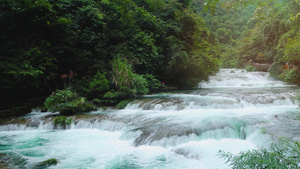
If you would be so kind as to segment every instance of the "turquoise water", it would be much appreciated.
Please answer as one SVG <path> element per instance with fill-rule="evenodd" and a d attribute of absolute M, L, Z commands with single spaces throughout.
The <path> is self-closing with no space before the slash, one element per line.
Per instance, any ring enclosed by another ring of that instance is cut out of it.
<path fill-rule="evenodd" d="M 297 130 L 300 125 L 298 121 L 292 119 L 299 112 L 298 103 L 292 99 L 300 89 L 296 86 L 289 86 L 282 82 L 271 79 L 267 73 L 257 72 L 248 73 L 243 70 L 234 69 L 234 74 L 231 69 L 223 69 L 215 76 L 210 77 L 210 81 L 199 83 L 199 90 L 168 92 L 145 96 L 131 103 L 124 110 L 101 110 L 71 117 L 74 122 L 65 129 L 59 129 L 53 125 L 54 113 L 42 113 L 36 110 L 22 118 L 3 121 L 0 127 L 0 168 L 37 168 L 38 163 L 47 159 L 54 158 L 58 160 L 58 164 L 48 167 L 55 169 L 75 168 L 82 169 L 89 168 L 110 169 L 155 168 L 160 169 L 179 168 L 221 169 L 229 167 L 217 155 L 219 150 L 236 154 L 242 151 L 268 146 L 276 136 L 283 136 L 298 139 L 300 135 Z"/>

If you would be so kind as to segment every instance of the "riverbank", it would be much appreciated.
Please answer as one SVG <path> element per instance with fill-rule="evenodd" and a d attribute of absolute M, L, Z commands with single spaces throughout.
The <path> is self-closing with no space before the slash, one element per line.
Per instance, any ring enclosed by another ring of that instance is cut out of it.
<path fill-rule="evenodd" d="M 5 118 L 17 116 L 22 116 L 32 111 L 32 109 L 40 109 L 44 111 L 45 111 L 44 106 L 44 102 L 47 97 L 46 96 L 44 97 L 39 97 L 27 99 L 6 105 L 1 105 L 0 108 L 0 118 Z"/>

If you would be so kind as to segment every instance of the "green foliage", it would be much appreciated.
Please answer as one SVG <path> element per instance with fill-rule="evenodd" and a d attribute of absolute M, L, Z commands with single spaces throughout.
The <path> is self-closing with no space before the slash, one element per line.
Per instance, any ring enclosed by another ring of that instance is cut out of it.
<path fill-rule="evenodd" d="M 56 165 L 57 164 L 57 160 L 55 158 L 51 158 L 51 159 L 46 160 L 41 163 L 46 164 L 50 166 L 51 165 Z"/>
<path fill-rule="evenodd" d="M 246 65 L 245 68 L 248 72 L 256 71 L 256 68 L 252 65 Z"/>
<path fill-rule="evenodd" d="M 233 68 L 242 67 L 238 63 L 239 51 L 237 47 L 243 32 L 247 27 L 251 27 L 255 24 L 250 19 L 255 9 L 255 6 L 251 5 L 247 7 L 234 10 L 228 10 L 229 4 L 234 1 L 208 1 L 204 2 L 200 1 L 194 1 L 196 8 L 207 10 L 210 8 L 213 8 L 210 10 L 215 12 L 213 14 L 208 12 L 202 13 L 203 16 L 206 21 L 207 28 L 214 34 L 216 40 L 220 50 L 220 66 L 223 68 Z"/>
<path fill-rule="evenodd" d="M 136 74 L 135 73 L 132 81 L 133 85 L 132 83 L 134 94 L 134 95 L 137 94 L 147 94 L 149 91 L 148 87 L 148 83 L 146 79 L 143 76 Z"/>
<path fill-rule="evenodd" d="M 122 102 L 118 103 L 117 108 L 120 109 L 124 109 L 129 103 L 133 101 L 132 99 L 127 99 L 129 100 L 120 101 Z"/>
<path fill-rule="evenodd" d="M 133 77 L 131 80 L 130 88 L 125 88 L 128 90 L 117 90 L 117 91 L 113 89 L 105 93 L 103 97 L 103 100 L 97 99 L 92 100 L 94 101 L 101 104 L 112 104 L 120 102 L 120 101 L 125 99 L 134 97 L 138 94 L 139 95 L 146 94 L 150 91 L 153 91 L 151 92 L 162 90 L 165 86 L 151 74 L 141 75 L 140 75 L 133 73 Z M 123 104 L 124 102 L 122 102 L 118 104 Z M 125 101 L 126 104 L 126 99 Z M 122 107 L 124 106 L 119 106 Z"/>
<path fill-rule="evenodd" d="M 89 84 L 90 89 L 94 92 L 104 93 L 105 92 L 109 90 L 109 82 L 106 78 L 106 76 L 105 78 L 106 73 L 102 74 L 98 71 L 97 73 Z"/>
<path fill-rule="evenodd" d="M 58 111 L 63 115 L 69 115 L 78 112 L 82 112 L 94 110 L 94 107 L 90 103 L 86 101 L 86 98 L 78 96 L 75 92 L 71 91 L 68 87 L 68 89 L 60 90 L 58 90 L 47 98 L 44 104 L 45 104 L 45 106 L 48 110 L 53 112 Z"/>
<path fill-rule="evenodd" d="M 41 169 L 51 167 L 49 166 L 57 165 L 58 161 L 57 159 L 53 158 L 46 160 L 39 163 L 35 168 Z"/>
<path fill-rule="evenodd" d="M 101 74 L 98 70 L 96 74 L 96 75 L 88 79 L 81 80 L 76 86 L 75 89 L 81 94 L 85 96 L 89 99 L 98 98 L 102 98 L 105 93 L 110 90 L 110 83 L 106 77 L 106 72 L 102 73 Z"/>
<path fill-rule="evenodd" d="M 300 80 L 300 78 L 298 69 L 295 68 L 290 70 L 288 69 L 286 70 L 281 73 L 278 77 L 282 80 L 289 83 L 294 84 L 299 84 Z"/>
<path fill-rule="evenodd" d="M 116 59 L 115 59 L 112 66 L 113 74 L 113 81 L 115 84 L 118 91 L 126 93 L 131 93 L 131 91 L 133 96 L 135 96 L 137 94 L 146 94 L 150 91 L 149 90 L 147 86 L 147 80 L 142 76 L 135 73 L 133 73 L 131 66 L 125 61 L 127 60 L 123 61 L 122 60 L 118 58 Z"/>
<path fill-rule="evenodd" d="M 3 97 L 7 99 L 11 98 L 10 93 L 11 91 L 14 98 L 28 93 L 35 94 L 34 92 L 38 92 L 42 87 L 46 75 L 56 62 L 56 60 L 48 50 L 50 44 L 45 39 L 45 35 L 42 31 L 48 31 L 51 27 L 45 23 L 53 20 L 52 15 L 53 13 L 51 4 L 47 1 L 35 1 L 22 0 L 18 1 L 1 1 L 0 10 L 0 26 L 1 24 L 0 33 L 0 77 L 1 75 L 0 83 L 1 99 Z"/>
<path fill-rule="evenodd" d="M 292 64 L 297 66 L 300 65 L 299 46 L 300 48 L 299 37 L 299 21 L 290 19 L 290 16 L 296 16 L 300 9 L 300 4 L 296 1 L 277 1 L 274 3 L 269 3 L 273 1 L 267 2 L 259 2 L 258 6 L 264 6 L 264 8 L 258 8 L 254 13 L 256 24 L 253 28 L 246 29 L 238 46 L 238 65 L 244 65 L 250 60 L 256 63 L 267 63 L 272 64 L 268 70 L 272 76 L 278 77 L 283 80 L 290 83 L 297 83 L 299 80 L 298 74 L 296 70 L 287 70 L 283 71 L 283 66 L 286 63 Z"/>
<path fill-rule="evenodd" d="M 220 58 L 221 67 L 224 68 L 235 68 L 239 67 L 238 62 L 237 64 L 238 56 L 238 50 L 233 46 L 229 46 L 225 45 L 223 46 L 222 44 L 222 52 Z"/>
<path fill-rule="evenodd" d="M 287 62 L 292 63 L 298 65 L 300 65 L 300 32 L 293 37 L 294 38 L 289 38 L 286 44 L 285 50 L 284 53 L 284 58 Z"/>
<path fill-rule="evenodd" d="M 296 100 L 300 101 L 300 92 L 298 92 L 295 98 Z M 299 116 L 298 114 L 297 119 L 300 120 L 300 115 Z"/>
<path fill-rule="evenodd" d="M 149 74 L 170 85 L 185 88 L 192 86 L 203 79 L 207 79 L 209 74 L 219 68 L 218 62 L 219 52 L 216 38 L 205 26 L 205 22 L 192 5 L 193 1 L 189 0 L 125 0 L 103 1 L 67 0 L 45 1 L 21 0 L 19 1 L 3 1 L 0 6 L 0 76 L 1 74 L 0 85 L 1 99 L 14 100 L 19 96 L 28 97 L 47 94 L 47 92 L 63 88 L 65 83 L 72 81 L 76 85 L 76 91 L 91 100 L 96 99 L 105 100 L 105 93 L 115 89 L 115 96 L 125 97 L 131 97 L 136 94 L 142 94 L 159 89 L 159 81 L 151 84 L 144 80 Z M 186 81 L 192 81 L 193 85 L 187 84 Z M 121 58 L 116 59 L 116 55 Z"/>
<path fill-rule="evenodd" d="M 299 168 L 300 156 L 300 142 L 296 141 L 293 141 L 285 139 L 281 139 L 278 143 L 273 143 L 269 149 L 263 148 L 259 149 L 240 153 L 234 156 L 234 155 L 220 151 L 219 154 L 220 157 L 226 159 L 227 163 L 234 169 L 241 169 L 239 168 L 249 169 L 258 168 L 256 169 L 271 168 L 278 168 L 282 169 L 295 168 Z"/>
<path fill-rule="evenodd" d="M 101 71 L 97 71 L 97 73 L 93 76 L 89 78 L 87 78 L 81 79 L 76 81 L 76 84 L 73 85 L 72 88 L 77 93 L 82 96 L 85 96 L 88 100 L 92 100 L 94 99 L 98 100 L 97 103 L 100 103 L 99 100 L 103 99 L 103 95 L 110 90 L 111 86 L 111 82 L 106 78 L 106 72 L 102 73 L 99 72 Z"/>
<path fill-rule="evenodd" d="M 165 88 L 166 87 L 165 84 L 164 84 L 157 79 L 151 74 L 146 74 L 142 76 L 146 79 L 147 83 L 147 88 L 148 88 L 150 92 L 154 92 L 159 91 Z"/>
<path fill-rule="evenodd" d="M 282 69 L 283 67 L 281 62 L 279 61 L 275 62 L 274 61 L 268 70 L 269 73 L 270 71 L 270 75 L 276 77 L 277 77 L 282 73 Z"/>
<path fill-rule="evenodd" d="M 131 67 L 127 62 L 126 60 L 122 61 L 119 57 L 113 61 L 112 66 L 113 81 L 116 87 L 119 91 L 130 91 L 130 90 L 132 87 L 132 81 L 134 77 L 134 74 Z"/>
<path fill-rule="evenodd" d="M 109 92 L 105 93 L 104 98 L 110 98 L 108 99 L 117 98 L 118 97 L 120 92 L 116 92 L 115 90 L 110 90 L 112 91 L 107 91 Z"/>
<path fill-rule="evenodd" d="M 69 118 L 65 116 L 58 116 L 54 118 L 54 125 L 65 126 L 66 125 L 70 125 L 72 123 L 73 119 L 71 118 Z"/>
<path fill-rule="evenodd" d="M 45 102 L 45 107 L 50 111 L 59 111 L 62 110 L 58 107 L 60 107 L 60 104 L 64 104 L 78 98 L 77 94 L 73 92 L 69 89 L 65 89 L 67 90 L 58 90 L 47 98 Z"/>
<path fill-rule="evenodd" d="M 182 3 L 183 7 L 187 7 L 191 4 L 192 0 L 178 0 L 179 3 Z"/>

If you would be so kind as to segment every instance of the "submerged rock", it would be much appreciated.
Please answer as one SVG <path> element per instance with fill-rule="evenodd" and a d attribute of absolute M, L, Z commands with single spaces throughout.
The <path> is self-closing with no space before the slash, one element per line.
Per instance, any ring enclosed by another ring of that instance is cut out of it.
<path fill-rule="evenodd" d="M 54 158 L 52 158 L 41 162 L 34 167 L 34 169 L 44 169 L 57 164 L 58 162 L 58 160 Z"/>
<path fill-rule="evenodd" d="M 8 163 L 7 159 L 6 154 L 4 154 L 0 153 L 0 168 L 8 168 Z"/>

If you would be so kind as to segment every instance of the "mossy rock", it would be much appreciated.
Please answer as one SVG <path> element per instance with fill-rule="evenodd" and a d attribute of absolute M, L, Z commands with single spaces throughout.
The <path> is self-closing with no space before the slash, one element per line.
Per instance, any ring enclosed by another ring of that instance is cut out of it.
<path fill-rule="evenodd" d="M 133 99 L 127 99 L 129 100 L 120 101 L 122 102 L 118 103 L 117 108 L 120 109 L 124 109 L 129 103 L 133 101 Z"/>
<path fill-rule="evenodd" d="M 54 112 L 58 111 L 62 115 L 72 115 L 76 113 L 77 112 L 84 112 L 96 110 L 96 108 L 89 102 L 83 97 L 81 97 L 74 92 L 69 89 L 64 89 L 66 90 L 57 90 L 57 92 L 48 97 L 45 102 L 45 106 L 49 111 Z"/>
<path fill-rule="evenodd" d="M 3 153 L 0 153 L 0 168 L 8 168 L 9 164 L 9 162 L 7 158 L 7 155 Z"/>
<path fill-rule="evenodd" d="M 81 103 L 76 103 L 72 102 L 67 104 L 66 104 L 61 107 L 60 111 L 60 115 L 66 116 L 73 115 L 78 112 L 86 112 L 96 110 L 96 108 L 91 104 L 87 102 Z M 78 102 L 77 100 L 76 102 Z"/>
<path fill-rule="evenodd" d="M 45 169 L 51 166 L 56 165 L 57 165 L 58 161 L 57 159 L 53 158 L 40 162 L 37 166 L 36 164 L 36 167 L 33 168 L 37 169 Z"/>
<path fill-rule="evenodd" d="M 300 121 L 300 115 L 297 115 L 296 118 L 296 120 Z"/>
<path fill-rule="evenodd" d="M 63 116 L 58 116 L 54 118 L 54 122 L 53 122 L 56 127 L 61 127 L 65 128 L 72 123 L 73 119 L 69 117 Z"/>

